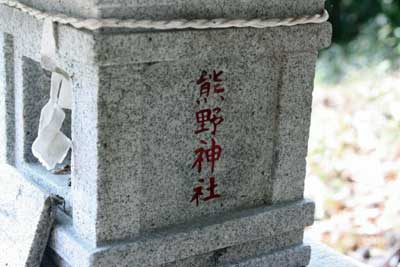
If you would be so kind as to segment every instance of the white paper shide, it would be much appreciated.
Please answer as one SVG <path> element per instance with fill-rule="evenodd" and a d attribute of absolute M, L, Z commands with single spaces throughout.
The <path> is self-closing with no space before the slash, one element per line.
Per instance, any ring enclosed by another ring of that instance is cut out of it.
<path fill-rule="evenodd" d="M 48 102 L 41 111 L 39 126 L 38 135 L 32 146 L 33 155 L 48 169 L 53 169 L 57 163 L 62 163 L 72 145 L 71 140 L 60 131 L 66 115 L 63 109 L 72 109 L 72 81 L 64 72 L 60 72 L 55 62 L 56 46 L 55 38 L 54 34 L 53 23 L 46 20 L 43 26 L 42 47 L 42 66 L 52 72 L 51 83 L 50 98 Z"/>

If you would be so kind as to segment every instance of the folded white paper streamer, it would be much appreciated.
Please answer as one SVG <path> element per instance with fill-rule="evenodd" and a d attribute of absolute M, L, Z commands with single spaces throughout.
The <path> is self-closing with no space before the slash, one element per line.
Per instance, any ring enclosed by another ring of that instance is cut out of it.
<path fill-rule="evenodd" d="M 41 42 L 41 63 L 42 67 L 50 71 L 55 72 L 57 67 L 56 64 L 56 52 L 57 48 L 54 27 L 54 25 L 52 21 L 48 19 L 46 19 L 43 23 L 42 37 Z"/>
<path fill-rule="evenodd" d="M 60 131 L 65 117 L 65 112 L 61 108 L 72 109 L 72 80 L 65 74 L 67 73 L 56 66 L 56 46 L 53 23 L 47 19 L 43 25 L 42 45 L 41 54 L 41 63 L 44 68 L 52 71 L 50 97 L 49 101 L 43 108 L 41 112 L 39 125 L 38 136 L 32 146 L 33 155 L 48 169 L 53 169 L 57 163 L 62 163 L 72 145 L 71 140 Z"/>

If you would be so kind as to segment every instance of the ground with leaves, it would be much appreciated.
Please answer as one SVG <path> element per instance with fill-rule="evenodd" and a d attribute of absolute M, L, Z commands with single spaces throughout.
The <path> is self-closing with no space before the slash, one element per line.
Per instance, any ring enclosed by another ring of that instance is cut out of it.
<path fill-rule="evenodd" d="M 387 60 L 376 65 L 361 69 L 353 68 L 343 77 L 334 83 L 321 79 L 324 70 L 321 66 L 324 62 L 319 63 L 314 95 L 312 121 L 307 162 L 306 196 L 315 200 L 317 205 L 315 225 L 307 230 L 308 234 L 336 249 L 372 266 L 383 267 L 399 267 L 400 249 L 400 71 L 391 71 Z"/>

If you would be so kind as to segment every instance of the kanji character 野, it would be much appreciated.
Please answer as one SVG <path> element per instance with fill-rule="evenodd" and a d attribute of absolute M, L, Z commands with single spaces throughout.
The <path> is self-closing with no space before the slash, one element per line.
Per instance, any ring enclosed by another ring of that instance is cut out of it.
<path fill-rule="evenodd" d="M 218 115 L 218 114 L 221 110 L 221 108 L 217 107 L 213 109 L 203 109 L 196 112 L 196 121 L 199 125 L 199 128 L 195 130 L 195 134 L 210 130 L 208 129 L 210 128 L 206 128 L 206 123 L 209 122 L 213 125 L 212 135 L 216 135 L 217 130 L 217 126 L 223 122 L 224 121 L 223 117 Z"/>
<path fill-rule="evenodd" d="M 202 164 L 204 159 L 203 155 L 207 156 L 206 157 L 206 161 L 210 163 L 211 171 L 212 174 L 214 172 L 215 162 L 220 159 L 222 151 L 222 150 L 221 146 L 216 144 L 216 142 L 214 138 L 212 138 L 211 143 L 211 148 L 209 149 L 199 148 L 195 150 L 195 155 L 196 153 L 197 157 L 191 168 L 195 168 L 197 164 L 197 166 L 198 172 L 201 173 L 202 168 Z M 207 144 L 207 142 L 203 140 L 199 141 L 203 144 Z"/>

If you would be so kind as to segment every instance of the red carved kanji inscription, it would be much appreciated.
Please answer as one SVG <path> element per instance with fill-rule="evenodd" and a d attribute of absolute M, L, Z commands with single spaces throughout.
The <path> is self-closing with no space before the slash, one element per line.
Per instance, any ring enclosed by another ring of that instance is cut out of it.
<path fill-rule="evenodd" d="M 200 176 L 207 167 L 211 175 L 207 178 L 200 178 L 197 180 L 197 184 L 193 189 L 193 194 L 190 202 L 194 202 L 196 206 L 199 206 L 201 202 L 205 202 L 222 197 L 217 190 L 218 184 L 214 173 L 217 162 L 222 159 L 223 150 L 222 145 L 217 142 L 217 133 L 218 127 L 222 125 L 224 121 L 222 113 L 222 108 L 219 106 L 205 106 L 209 104 L 208 98 L 213 97 L 221 102 L 225 100 L 224 94 L 225 90 L 223 83 L 223 71 L 214 70 L 210 72 L 202 71 L 196 82 L 198 86 L 198 97 L 196 102 L 199 107 L 195 112 L 195 119 L 197 128 L 193 130 L 195 135 L 203 134 L 209 134 L 210 138 L 210 141 L 205 140 L 205 138 L 200 139 L 199 144 L 194 150 L 194 159 L 192 165 L 192 169 L 195 169 Z"/>

